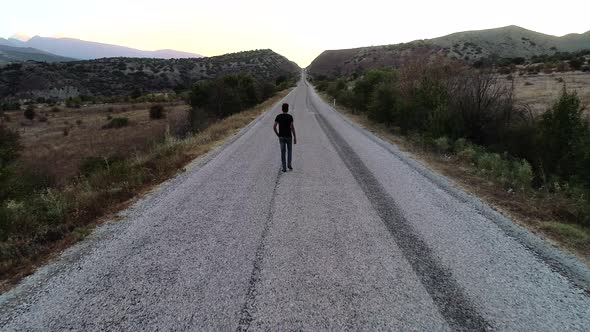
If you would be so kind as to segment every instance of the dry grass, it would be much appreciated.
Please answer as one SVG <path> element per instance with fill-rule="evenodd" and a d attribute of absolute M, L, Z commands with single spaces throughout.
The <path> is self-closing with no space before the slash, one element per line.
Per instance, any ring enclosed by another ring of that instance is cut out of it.
<path fill-rule="evenodd" d="M 569 91 L 577 91 L 579 97 L 584 105 L 590 105 L 590 73 L 584 72 L 565 72 L 561 73 L 557 72 L 549 74 L 541 73 L 534 75 L 526 75 L 520 76 L 516 73 L 511 75 L 514 80 L 515 94 L 517 101 L 529 105 L 535 114 L 538 115 L 546 111 L 551 108 L 554 102 L 558 99 L 564 84 Z"/>
<path fill-rule="evenodd" d="M 51 191 L 60 204 L 64 203 L 65 208 L 57 223 L 51 224 L 54 234 L 58 233 L 59 237 L 38 243 L 35 239 L 36 233 L 24 233 L 0 243 L 0 249 L 5 253 L 20 253 L 8 255 L 6 260 L 0 261 L 0 292 L 5 291 L 64 249 L 88 235 L 94 227 L 103 220 L 111 218 L 112 214 L 125 208 L 137 197 L 174 175 L 195 158 L 201 156 L 222 143 L 286 95 L 289 91 L 283 91 L 274 97 L 255 107 L 213 123 L 198 134 L 181 139 L 166 135 L 162 142 L 137 151 L 119 164 L 119 169 L 113 166 L 109 169 L 95 172 L 80 181 L 75 180 Z M 147 138 L 145 133 L 161 133 L 161 128 L 154 129 L 143 119 L 149 117 L 147 108 L 137 108 L 137 114 L 130 110 L 128 116 L 137 124 L 144 122 L 146 129 L 139 125 L 128 128 L 113 130 L 111 136 L 138 137 Z M 126 140 L 106 135 L 99 144 L 126 144 Z M 36 214 L 26 213 L 21 221 L 26 225 L 29 221 L 36 225 L 43 222 L 35 219 Z M 131 133 L 123 134 L 123 130 L 135 128 L 143 134 L 135 136 Z M 91 140 L 90 136 L 80 131 L 79 135 L 82 141 L 87 142 Z M 98 124 L 88 126 L 90 132 L 99 133 Z M 86 150 L 75 143 L 71 148 L 81 152 Z M 59 206 L 53 203 L 42 207 L 54 210 Z M 179 105 L 179 112 L 187 106 Z M 94 123 L 85 117 L 86 122 Z M 97 111 L 100 117 L 103 112 Z M 62 150 L 68 150 L 67 145 Z"/>
<path fill-rule="evenodd" d="M 452 180 L 466 191 L 474 194 L 512 220 L 539 235 L 550 240 L 569 251 L 575 254 L 590 265 L 590 229 L 568 223 L 567 220 L 572 218 L 574 207 L 573 203 L 562 195 L 533 191 L 525 193 L 512 191 L 508 192 L 504 186 L 482 176 L 474 165 L 465 162 L 454 156 L 443 155 L 413 142 L 408 138 L 394 134 L 392 128 L 370 121 L 366 116 L 355 114 L 340 106 L 339 111 L 351 120 L 398 147 L 405 152 Z"/>
<path fill-rule="evenodd" d="M 21 160 L 27 163 L 38 165 L 51 165 L 50 170 L 51 174 L 62 183 L 76 174 L 79 168 L 81 161 L 88 157 L 99 156 L 127 155 L 144 152 L 151 146 L 163 139 L 168 128 L 174 129 L 186 119 L 189 106 L 184 103 L 164 103 L 167 115 L 165 119 L 159 120 L 150 120 L 149 114 L 150 103 L 140 104 L 93 105 L 76 109 L 60 108 L 60 112 L 53 112 L 51 106 L 37 109 L 37 117 L 32 121 L 25 119 L 21 112 L 9 112 L 10 122 L 6 122 L 9 128 L 16 130 L 20 133 L 23 146 Z M 106 130 L 101 127 L 109 122 L 108 117 L 127 117 L 131 123 L 128 127 Z M 47 122 L 40 122 L 39 117 L 47 117 Z"/>

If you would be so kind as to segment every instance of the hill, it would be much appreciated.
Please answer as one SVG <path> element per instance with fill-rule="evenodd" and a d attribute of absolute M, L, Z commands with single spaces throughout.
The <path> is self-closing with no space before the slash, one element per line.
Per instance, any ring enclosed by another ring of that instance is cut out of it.
<path fill-rule="evenodd" d="M 93 59 L 113 57 L 129 57 L 152 58 L 162 58 L 166 59 L 175 58 L 198 58 L 203 56 L 199 54 L 170 50 L 145 51 L 127 47 L 70 38 L 56 38 L 35 36 L 27 41 L 21 41 L 13 38 L 7 39 L 0 39 L 0 44 L 11 46 L 24 47 L 31 47 L 62 56 L 79 59 Z"/>
<path fill-rule="evenodd" d="M 189 87 L 197 81 L 214 78 L 227 73 L 246 72 L 258 79 L 273 82 L 281 76 L 289 76 L 298 74 L 300 69 L 296 64 L 271 50 L 256 50 L 203 58 L 177 59 L 109 58 L 93 60 L 53 63 L 32 63 L 12 64 L 0 68 L 0 98 L 11 99 L 46 98 L 61 99 L 79 96 L 129 96 L 133 91 L 150 92 L 161 91 Z"/>
<path fill-rule="evenodd" d="M 60 56 L 32 48 L 18 47 L 8 46 L 4 45 L 0 45 L 0 65 L 9 63 L 31 61 L 52 62 L 71 61 L 75 59 L 73 59 Z"/>
<path fill-rule="evenodd" d="M 560 52 L 573 52 L 585 49 L 590 49 L 590 31 L 583 34 L 570 34 L 560 37 L 543 34 L 516 26 L 508 26 L 500 28 L 483 30 L 460 32 L 432 39 L 420 40 L 407 43 L 351 49 L 326 51 L 319 55 L 309 66 L 309 72 L 313 74 L 326 75 L 351 74 L 365 69 L 386 66 L 397 66 L 410 59 L 417 56 L 441 55 L 473 63 L 483 59 L 493 57 L 514 58 L 519 57 L 528 58 L 535 56 Z"/>

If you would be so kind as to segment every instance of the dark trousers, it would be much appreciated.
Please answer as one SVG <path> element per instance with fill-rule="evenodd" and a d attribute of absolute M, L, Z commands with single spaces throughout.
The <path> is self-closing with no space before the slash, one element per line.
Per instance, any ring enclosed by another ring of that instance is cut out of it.
<path fill-rule="evenodd" d="M 279 137 L 281 152 L 282 169 L 286 169 L 286 165 L 291 166 L 292 156 L 292 138 L 290 137 Z M 286 161 L 286 151 L 287 153 L 287 164 Z"/>

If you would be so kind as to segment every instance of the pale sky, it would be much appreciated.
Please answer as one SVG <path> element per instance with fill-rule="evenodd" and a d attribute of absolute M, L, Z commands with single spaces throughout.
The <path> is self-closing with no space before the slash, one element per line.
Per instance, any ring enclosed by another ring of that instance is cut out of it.
<path fill-rule="evenodd" d="M 237 51 L 270 48 L 305 67 L 324 50 L 398 43 L 441 36 L 455 32 L 499 27 L 513 24 L 544 33 L 560 36 L 569 33 L 582 33 L 590 30 L 590 0 L 534 1 L 505 0 L 469 1 L 459 0 L 439 1 L 409 0 L 403 1 L 349 0 L 333 1 L 310 0 L 288 1 L 254 0 L 247 1 L 227 0 L 202 1 L 188 0 L 153 1 L 149 0 L 102 0 L 98 1 L 76 0 L 22 0 L 18 1 L 5 1 L 1 4 L 0 37 L 9 37 L 18 32 L 31 36 L 68 37 L 127 46 L 147 50 L 168 48 L 211 56 Z"/>

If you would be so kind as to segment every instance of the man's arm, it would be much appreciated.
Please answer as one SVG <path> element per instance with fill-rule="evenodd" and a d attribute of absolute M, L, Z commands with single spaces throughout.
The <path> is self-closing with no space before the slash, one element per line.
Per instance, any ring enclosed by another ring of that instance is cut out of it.
<path fill-rule="evenodd" d="M 275 121 L 274 126 L 273 124 L 273 129 L 276 135 L 279 136 L 278 129 L 277 131 L 278 122 Z"/>
<path fill-rule="evenodd" d="M 291 125 L 290 125 L 293 136 L 293 144 L 297 144 L 297 140 L 296 135 L 294 124 L 295 123 L 291 122 Z"/>

